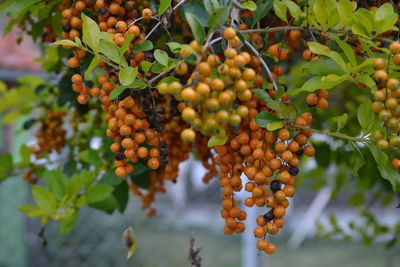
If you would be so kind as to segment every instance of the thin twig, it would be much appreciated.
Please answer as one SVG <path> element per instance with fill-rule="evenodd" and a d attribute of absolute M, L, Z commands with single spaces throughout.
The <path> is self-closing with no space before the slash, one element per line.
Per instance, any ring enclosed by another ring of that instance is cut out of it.
<path fill-rule="evenodd" d="M 146 41 L 157 28 L 161 25 L 161 21 L 159 21 L 153 28 L 146 36 L 143 40 L 144 41 Z"/>
<path fill-rule="evenodd" d="M 155 82 L 160 78 L 174 69 L 176 67 L 173 67 L 161 73 L 156 76 L 148 81 L 148 86 L 151 87 L 154 83 Z"/>
<path fill-rule="evenodd" d="M 219 38 L 215 38 L 214 40 L 210 41 L 209 45 L 211 46 L 220 41 L 224 38 L 221 37 L 217 37 Z"/>
<path fill-rule="evenodd" d="M 293 30 L 308 31 L 323 35 L 326 33 L 330 33 L 343 34 L 355 36 L 360 37 L 360 36 L 356 34 L 351 31 L 337 30 L 333 29 L 329 29 L 325 31 L 319 29 L 314 27 L 291 26 L 290 26 L 283 26 L 279 27 L 274 27 L 258 29 L 252 29 L 240 31 L 245 34 L 252 33 L 269 33 L 281 31 Z M 381 42 L 386 43 L 391 43 L 395 41 L 385 38 L 377 37 L 375 39 Z"/>
<path fill-rule="evenodd" d="M 190 246 L 188 259 L 190 260 L 192 266 L 199 267 L 201 267 L 201 263 L 202 259 L 200 255 L 199 255 L 201 248 L 197 248 L 197 249 L 194 248 L 195 238 L 192 236 L 190 239 Z"/>
<path fill-rule="evenodd" d="M 162 24 L 160 20 L 146 36 L 143 40 L 143 41 L 147 40 L 154 31 Z M 186 2 L 188 0 L 183 0 L 181 1 L 173 7 L 173 11 L 175 10 Z"/>
<path fill-rule="evenodd" d="M 38 236 L 40 239 L 43 247 L 46 247 L 48 242 L 47 241 L 46 237 L 45 236 L 45 229 L 43 226 L 38 234 Z"/>
<path fill-rule="evenodd" d="M 361 142 L 366 143 L 371 142 L 371 140 L 366 138 L 361 138 L 349 136 L 348 135 L 336 132 L 332 132 L 319 130 L 302 126 L 291 124 L 292 127 L 299 129 L 307 130 L 312 132 L 329 136 L 339 138 L 353 141 L 357 142 Z"/>
<path fill-rule="evenodd" d="M 273 84 L 275 91 L 278 91 L 278 87 L 276 83 L 275 79 L 272 74 L 268 66 L 262 57 L 262 56 L 257 50 L 254 46 L 250 45 L 252 44 L 246 40 L 245 39 L 245 44 L 249 47 L 260 60 L 264 68 L 267 72 Z"/>

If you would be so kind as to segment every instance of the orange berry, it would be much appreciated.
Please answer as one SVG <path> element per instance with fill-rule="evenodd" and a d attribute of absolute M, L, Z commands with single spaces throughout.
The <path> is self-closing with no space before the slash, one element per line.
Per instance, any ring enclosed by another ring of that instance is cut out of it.
<path fill-rule="evenodd" d="M 127 172 L 126 168 L 124 167 L 119 167 L 115 170 L 115 174 L 119 177 L 122 178 L 126 176 Z"/>
<path fill-rule="evenodd" d="M 141 158 L 145 158 L 147 157 L 149 153 L 147 148 L 145 147 L 140 147 L 137 151 L 137 155 Z"/>
<path fill-rule="evenodd" d="M 257 238 L 263 238 L 265 234 L 265 229 L 262 227 L 259 226 L 255 228 L 254 231 L 254 236 Z"/>
<path fill-rule="evenodd" d="M 229 40 L 234 38 L 236 36 L 236 32 L 235 29 L 232 28 L 232 27 L 228 27 L 224 30 L 223 34 L 225 39 Z"/>
<path fill-rule="evenodd" d="M 150 158 L 152 159 L 148 160 L 148 164 L 149 168 L 154 170 L 159 168 L 159 166 L 160 164 L 158 159 L 156 158 Z"/>
<path fill-rule="evenodd" d="M 274 244 L 272 243 L 268 243 L 266 248 L 264 249 L 265 253 L 269 254 L 273 254 L 275 252 L 276 248 Z"/>
<path fill-rule="evenodd" d="M 151 18 L 153 14 L 151 9 L 147 8 L 146 8 L 142 10 L 142 17 L 145 19 L 149 19 Z"/>

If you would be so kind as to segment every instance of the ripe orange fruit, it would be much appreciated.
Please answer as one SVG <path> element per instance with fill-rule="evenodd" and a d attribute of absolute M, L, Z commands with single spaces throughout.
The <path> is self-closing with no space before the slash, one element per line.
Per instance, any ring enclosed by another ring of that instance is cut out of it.
<path fill-rule="evenodd" d="M 228 27 L 224 30 L 223 34 L 225 39 L 229 40 L 234 38 L 236 36 L 236 32 L 232 27 Z"/>
<path fill-rule="evenodd" d="M 147 8 L 146 8 L 142 10 L 142 17 L 145 19 L 149 19 L 151 18 L 153 14 L 151 9 Z"/>

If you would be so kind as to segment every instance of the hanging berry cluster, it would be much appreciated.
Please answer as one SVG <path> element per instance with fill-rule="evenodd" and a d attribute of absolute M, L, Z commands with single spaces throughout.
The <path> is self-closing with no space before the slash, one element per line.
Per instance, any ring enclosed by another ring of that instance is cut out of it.
<path fill-rule="evenodd" d="M 63 127 L 63 118 L 67 113 L 60 111 L 47 110 L 46 113 L 41 121 L 40 129 L 36 133 L 35 135 L 37 139 L 36 143 L 30 147 L 30 148 L 36 159 L 39 159 L 53 152 L 60 153 L 62 148 L 66 145 L 66 131 Z"/>

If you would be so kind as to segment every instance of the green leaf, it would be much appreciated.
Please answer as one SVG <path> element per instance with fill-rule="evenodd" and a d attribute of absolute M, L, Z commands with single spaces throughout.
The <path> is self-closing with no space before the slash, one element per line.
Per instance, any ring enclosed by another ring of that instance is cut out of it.
<path fill-rule="evenodd" d="M 219 0 L 205 0 L 203 1 L 204 5 L 204 6 L 209 15 L 213 14 L 216 9 L 220 7 L 220 5 L 218 1 Z"/>
<path fill-rule="evenodd" d="M 337 124 L 337 132 L 339 132 L 346 124 L 348 119 L 348 115 L 349 114 L 346 113 L 342 114 L 343 115 L 333 117 L 332 120 L 336 122 Z"/>
<path fill-rule="evenodd" d="M 384 20 L 379 22 L 377 27 L 376 29 L 375 36 L 386 32 L 390 30 L 393 30 L 398 31 L 398 27 L 395 26 L 398 19 L 398 15 L 396 14 L 392 14 L 389 16 Z"/>
<path fill-rule="evenodd" d="M 129 67 L 124 67 L 120 69 L 119 74 L 119 80 L 122 85 L 127 86 L 132 83 L 133 83 L 136 78 L 138 72 L 138 68 L 137 67 L 133 67 L 127 66 Z"/>
<path fill-rule="evenodd" d="M 171 6 L 171 2 L 173 1 L 170 0 L 160 0 L 160 5 L 158 9 L 158 14 L 161 15 Z"/>
<path fill-rule="evenodd" d="M 134 173 L 130 175 L 131 181 L 139 187 L 144 189 L 148 189 L 150 185 L 150 170 L 146 163 L 142 162 L 144 161 L 139 161 L 139 162 L 135 164 L 135 169 Z"/>
<path fill-rule="evenodd" d="M 175 54 L 180 52 L 182 48 L 182 44 L 175 42 L 170 42 L 166 43 L 169 47 L 171 51 L 171 52 Z"/>
<path fill-rule="evenodd" d="M 89 203 L 89 206 L 105 212 L 109 214 L 112 214 L 115 209 L 119 208 L 119 205 L 117 201 L 113 195 L 111 193 L 108 197 L 100 201 L 93 203 Z"/>
<path fill-rule="evenodd" d="M 378 166 L 378 169 L 382 177 L 390 182 L 394 191 L 396 192 L 400 192 L 400 174 L 397 169 L 395 169 L 389 160 L 387 154 L 380 150 L 374 145 L 372 144 L 368 144 L 368 147 L 373 155 L 376 162 Z"/>
<path fill-rule="evenodd" d="M 341 76 L 333 74 L 325 76 L 317 76 L 313 77 L 304 83 L 302 87 L 289 92 L 290 95 L 295 95 L 301 92 L 313 92 L 319 89 L 330 89 L 342 83 L 347 80 L 348 80 L 349 76 L 349 75 L 345 74 Z"/>
<path fill-rule="evenodd" d="M 50 210 L 54 209 L 56 203 L 55 198 L 52 192 L 42 187 L 37 185 L 33 185 L 32 188 L 32 194 L 36 204 L 41 208 L 45 209 Z"/>
<path fill-rule="evenodd" d="M 60 221 L 59 229 L 62 234 L 67 234 L 71 231 L 72 231 L 75 226 L 78 219 L 79 213 L 79 209 L 74 208 L 70 208 L 69 211 L 68 218 L 64 219 L 65 220 Z"/>
<path fill-rule="evenodd" d="M 74 41 L 70 40 L 61 40 L 54 42 L 50 45 L 66 45 L 68 46 L 79 47 Z"/>
<path fill-rule="evenodd" d="M 0 154 L 0 176 L 6 175 L 4 176 L 6 177 L 9 175 L 6 173 L 12 171 L 14 167 L 12 158 L 11 154 Z"/>
<path fill-rule="evenodd" d="M 282 20 L 283 21 L 287 22 L 287 18 L 286 11 L 287 13 L 287 8 L 285 4 L 279 0 L 273 0 L 273 4 L 276 16 Z"/>
<path fill-rule="evenodd" d="M 82 12 L 81 17 L 83 21 L 82 32 L 82 38 L 83 42 L 89 46 L 94 52 L 98 53 L 100 50 L 100 30 L 97 23 L 89 17 L 83 13 Z"/>
<path fill-rule="evenodd" d="M 326 58 L 321 58 L 314 60 L 304 63 L 303 68 L 307 70 L 310 74 L 318 76 L 322 76 L 330 74 L 334 74 L 341 75 L 345 74 L 345 71 L 336 63 L 332 59 Z"/>
<path fill-rule="evenodd" d="M 199 21 L 194 15 L 190 13 L 186 13 L 186 18 L 194 36 L 194 37 L 199 45 L 202 45 L 204 41 L 205 37 L 205 31 L 203 27 Z"/>
<path fill-rule="evenodd" d="M 329 9 L 326 7 L 328 7 L 330 3 L 326 3 L 328 2 L 324 0 L 315 0 L 313 3 L 312 10 L 313 8 L 313 15 L 321 26 L 325 27 L 327 25 L 327 21 L 329 17 Z M 329 7 L 332 8 L 334 7 Z"/>
<path fill-rule="evenodd" d="M 207 27 L 208 23 L 209 14 L 208 13 L 203 2 L 198 1 L 194 0 L 196 1 L 188 1 L 187 3 L 183 4 L 180 10 L 185 22 L 189 22 L 187 17 L 189 14 L 194 17 L 195 17 L 198 22 L 204 27 Z M 228 2 L 227 3 L 220 6 L 229 6 Z"/>
<path fill-rule="evenodd" d="M 212 136 L 208 141 L 208 147 L 212 147 L 220 145 L 224 145 L 227 141 L 229 136 L 225 135 L 221 137 L 219 136 Z"/>
<path fill-rule="evenodd" d="M 153 64 L 152 62 L 146 61 L 142 61 L 140 64 L 141 68 L 144 73 L 148 73 L 150 70 Z"/>
<path fill-rule="evenodd" d="M 308 42 L 307 44 L 311 51 L 312 52 L 315 54 L 323 55 L 328 57 L 335 61 L 345 72 L 347 70 L 345 61 L 343 59 L 339 53 L 332 51 L 327 51 L 325 50 L 323 45 L 317 42 Z"/>
<path fill-rule="evenodd" d="M 228 9 L 225 7 L 221 7 L 217 9 L 216 9 L 209 18 L 208 23 L 208 27 L 211 29 L 208 31 L 212 32 L 216 29 L 224 24 L 228 17 L 229 13 L 228 14 Z"/>
<path fill-rule="evenodd" d="M 257 9 L 255 11 L 253 16 L 252 27 L 255 25 L 263 18 L 268 14 L 273 5 L 273 1 L 257 0 L 256 5 L 257 5 Z"/>
<path fill-rule="evenodd" d="M 110 96 L 110 100 L 112 100 L 118 97 L 127 87 L 128 86 L 120 86 L 116 88 L 111 91 Z"/>
<path fill-rule="evenodd" d="M 89 80 L 94 69 L 98 64 L 101 60 L 97 57 L 93 57 L 93 58 L 89 66 L 88 67 L 84 76 L 85 80 Z"/>
<path fill-rule="evenodd" d="M 318 167 L 321 168 L 325 169 L 331 164 L 332 152 L 330 146 L 325 142 L 316 142 L 314 145 L 317 154 L 321 156 L 315 158 Z"/>
<path fill-rule="evenodd" d="M 124 180 L 116 176 L 115 171 L 109 170 L 103 175 L 103 176 L 99 182 L 100 183 L 109 185 L 114 187 L 120 184 Z"/>
<path fill-rule="evenodd" d="M 41 209 L 37 206 L 32 204 L 26 204 L 22 206 L 19 209 L 20 212 L 26 213 L 30 213 L 39 209 Z"/>
<path fill-rule="evenodd" d="M 81 195 L 83 196 L 78 197 L 76 201 L 75 202 L 75 206 L 77 207 L 81 207 L 87 205 L 87 196 L 85 195 Z"/>
<path fill-rule="evenodd" d="M 368 133 L 371 129 L 372 124 L 373 126 L 374 117 L 374 113 L 372 109 L 372 104 L 370 100 L 368 98 L 368 100 L 362 103 L 358 108 L 357 114 L 358 120 L 364 132 L 364 133 Z"/>
<path fill-rule="evenodd" d="M 284 119 L 288 118 L 289 112 L 289 108 L 284 104 L 278 101 L 270 101 L 272 102 L 267 102 L 267 107 L 268 107 L 276 112 L 276 114 L 279 118 Z"/>
<path fill-rule="evenodd" d="M 18 167 L 24 167 L 29 165 L 30 161 L 31 152 L 29 148 L 25 145 L 22 145 L 19 150 L 20 158 L 21 156 L 21 161 L 17 163 Z"/>
<path fill-rule="evenodd" d="M 114 189 L 114 188 L 108 185 L 102 184 L 97 184 L 88 190 L 87 194 L 87 200 L 89 204 L 95 203 L 105 199 L 109 196 L 110 196 Z"/>
<path fill-rule="evenodd" d="M 376 163 L 379 165 L 384 165 L 389 162 L 388 157 L 388 155 L 384 152 L 379 149 L 376 145 L 372 144 L 369 144 L 367 145 L 375 159 Z"/>
<path fill-rule="evenodd" d="M 118 209 L 122 214 L 125 210 L 126 209 L 129 198 L 129 188 L 127 182 L 124 180 L 122 180 L 122 182 L 115 187 L 115 189 L 112 194 L 118 203 L 119 206 Z M 118 179 L 121 180 L 119 177 Z"/>
<path fill-rule="evenodd" d="M 354 15 L 353 11 L 354 11 L 356 7 L 356 3 L 349 0 L 339 0 L 339 2 L 337 6 L 337 9 L 340 16 L 341 22 L 342 22 L 346 25 L 351 25 L 354 19 Z"/>
<path fill-rule="evenodd" d="M 154 57 L 158 63 L 159 63 L 164 66 L 168 66 L 168 62 L 169 58 L 167 52 L 163 51 L 159 49 L 156 49 L 154 52 Z"/>
<path fill-rule="evenodd" d="M 242 4 L 242 8 L 245 9 L 252 10 L 250 11 L 255 11 L 257 8 L 256 2 L 255 4 L 253 1 L 247 1 L 243 3 Z"/>
<path fill-rule="evenodd" d="M 387 19 L 387 17 L 394 13 L 394 11 L 393 7 L 391 3 L 385 3 L 378 8 L 375 13 L 375 20 L 378 21 L 379 21 Z"/>
<path fill-rule="evenodd" d="M 18 14 L 23 12 L 37 3 L 43 1 L 41 0 L 20 0 L 16 1 L 12 1 L 11 5 L 7 8 L 7 16 L 12 17 L 16 16 Z"/>
<path fill-rule="evenodd" d="M 100 32 L 100 39 L 106 41 L 111 42 L 109 43 L 113 43 L 113 36 L 115 36 L 111 33 L 107 32 Z"/>
<path fill-rule="evenodd" d="M 353 49 L 352 50 L 351 46 L 337 38 L 335 38 L 335 40 L 336 42 L 343 51 L 349 61 L 353 67 L 357 66 L 358 65 L 357 62 Z"/>
<path fill-rule="evenodd" d="M 267 130 L 272 131 L 283 128 L 286 122 L 284 120 L 280 120 L 280 121 L 271 122 L 267 124 Z"/>
<path fill-rule="evenodd" d="M 286 5 L 289 10 L 290 13 L 293 18 L 296 18 L 300 16 L 301 10 L 299 6 L 294 2 L 289 0 L 284 0 L 285 5 Z"/>
<path fill-rule="evenodd" d="M 253 89 L 252 92 L 255 93 L 259 100 L 267 102 L 268 101 L 273 101 L 273 100 L 270 96 L 265 90 L 261 89 Z"/>
<path fill-rule="evenodd" d="M 271 123 L 278 122 L 282 121 L 277 117 L 277 115 L 270 112 L 264 111 L 259 113 L 258 113 L 255 118 L 255 121 L 257 125 L 263 128 L 267 128 L 268 124 Z"/>
<path fill-rule="evenodd" d="M 43 178 L 45 183 L 54 194 L 57 200 L 61 200 L 64 197 L 65 193 L 65 186 L 64 181 L 68 179 L 69 178 L 58 169 L 54 170 L 46 171 L 43 174 Z"/>
<path fill-rule="evenodd" d="M 353 150 L 356 156 L 355 159 L 355 163 L 353 166 L 352 171 L 352 175 L 354 176 L 358 176 L 358 172 L 360 168 L 364 165 L 365 165 L 365 160 L 363 155 L 359 147 L 352 141 L 350 142 L 349 143 L 349 148 Z"/>
<path fill-rule="evenodd" d="M 368 39 L 370 39 L 369 33 L 360 25 L 358 24 L 353 24 L 352 27 L 352 32 L 357 35 L 364 37 Z"/>
<path fill-rule="evenodd" d="M 133 83 L 128 86 L 129 88 L 138 89 L 145 89 L 149 86 L 148 85 L 143 79 L 139 78 L 137 78 Z"/>
<path fill-rule="evenodd" d="M 125 53 L 129 48 L 132 41 L 134 37 L 134 35 L 132 34 L 128 34 L 125 38 L 124 42 L 121 48 L 120 49 L 120 57 L 124 57 L 123 56 Z"/>
<path fill-rule="evenodd" d="M 356 76 L 355 80 L 358 82 L 365 84 L 368 87 L 374 92 L 377 90 L 377 86 L 375 81 L 372 79 L 370 75 L 366 74 L 361 74 L 357 76 Z"/>
<path fill-rule="evenodd" d="M 126 65 L 126 61 L 124 58 L 120 57 L 119 50 L 119 48 L 115 43 L 111 43 L 107 41 L 101 40 L 100 41 L 100 53 L 102 54 L 111 61 L 117 63 L 117 64 Z"/>

